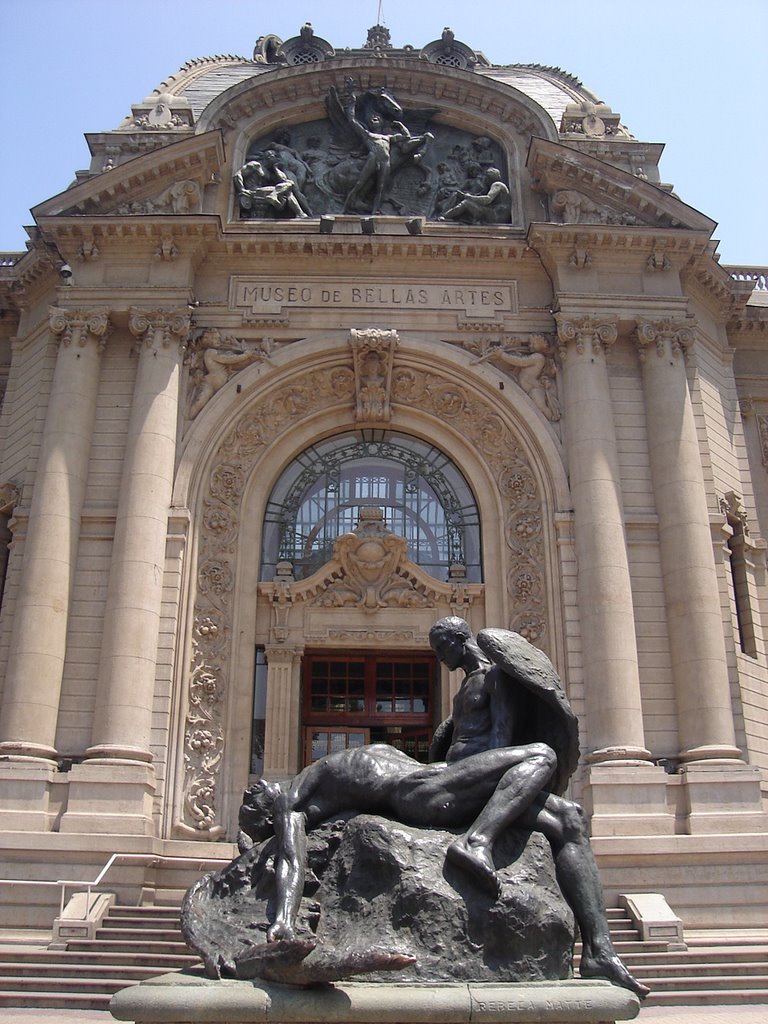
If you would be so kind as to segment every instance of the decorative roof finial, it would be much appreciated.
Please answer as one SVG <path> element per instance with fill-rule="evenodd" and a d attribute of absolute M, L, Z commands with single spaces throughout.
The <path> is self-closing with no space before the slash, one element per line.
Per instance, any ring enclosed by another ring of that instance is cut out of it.
<path fill-rule="evenodd" d="M 389 29 L 383 25 L 378 24 L 368 29 L 368 34 L 366 43 L 364 44 L 364 48 L 371 49 L 392 49 L 390 33 Z"/>

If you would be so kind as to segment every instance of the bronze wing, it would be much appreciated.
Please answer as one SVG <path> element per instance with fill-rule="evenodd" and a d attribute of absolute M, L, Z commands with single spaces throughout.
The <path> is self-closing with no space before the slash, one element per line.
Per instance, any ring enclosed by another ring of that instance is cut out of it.
<path fill-rule="evenodd" d="M 578 764 L 579 754 L 578 721 L 570 706 L 557 672 L 548 657 L 518 633 L 498 628 L 490 628 L 478 632 L 477 643 L 484 654 L 517 684 L 526 689 L 532 698 L 530 718 L 526 731 L 525 742 L 546 742 L 557 754 L 558 768 L 548 788 L 555 793 L 562 793 Z"/>

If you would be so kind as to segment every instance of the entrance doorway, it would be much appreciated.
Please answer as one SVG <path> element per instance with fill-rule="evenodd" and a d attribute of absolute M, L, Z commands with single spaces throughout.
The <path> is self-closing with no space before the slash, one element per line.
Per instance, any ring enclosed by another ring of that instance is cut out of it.
<path fill-rule="evenodd" d="M 341 653 L 318 652 L 305 654 L 303 669 L 303 765 L 308 764 L 332 752 L 369 743 L 388 743 L 426 764 L 433 725 L 434 689 L 436 662 L 432 655 L 369 652 Z"/>

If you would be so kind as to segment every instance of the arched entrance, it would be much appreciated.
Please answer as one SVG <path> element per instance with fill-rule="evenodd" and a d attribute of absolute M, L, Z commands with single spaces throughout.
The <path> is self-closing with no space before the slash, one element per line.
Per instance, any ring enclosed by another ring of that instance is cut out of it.
<path fill-rule="evenodd" d="M 439 580 L 402 553 L 391 569 L 420 599 L 411 603 L 336 602 L 329 594 L 350 571 L 337 557 L 301 579 L 277 563 L 272 580 L 259 573 L 266 554 L 267 530 L 263 530 L 270 498 L 287 467 L 312 446 L 355 432 L 356 379 L 349 345 L 339 337 L 281 352 L 274 372 L 243 371 L 237 396 L 224 388 L 198 418 L 188 444 L 189 459 L 180 467 L 178 498 L 189 503 L 192 512 L 187 576 L 188 620 L 185 657 L 180 651 L 178 721 L 180 755 L 175 766 L 176 832 L 216 837 L 235 809 L 250 769 L 253 680 L 260 648 L 268 668 L 265 710 L 265 773 L 284 778 L 295 772 L 306 748 L 300 725 L 303 704 L 302 669 L 305 659 L 337 651 L 428 655 L 428 626 L 442 614 L 463 614 L 478 629 L 487 622 L 502 623 L 527 634 L 556 657 L 553 623 L 560 619 L 559 596 L 554 585 L 556 556 L 551 512 L 558 506 L 550 467 L 561 464 L 556 440 L 524 393 L 500 397 L 484 378 L 484 366 L 468 371 L 465 353 L 436 344 L 432 351 L 400 349 L 391 378 L 391 421 L 372 428 L 407 438 L 450 457 L 475 495 L 484 538 L 477 581 L 449 571 Z M 438 720 L 451 704 L 451 681 L 443 674 L 431 713 Z M 557 470 L 554 476 L 562 497 L 565 482 Z"/>

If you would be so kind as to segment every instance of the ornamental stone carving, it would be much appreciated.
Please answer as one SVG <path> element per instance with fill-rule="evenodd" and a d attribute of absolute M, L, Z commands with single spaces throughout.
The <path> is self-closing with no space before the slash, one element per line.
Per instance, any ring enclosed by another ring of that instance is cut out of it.
<path fill-rule="evenodd" d="M 90 341 L 96 340 L 99 352 L 103 351 L 110 329 L 109 315 L 107 311 L 101 310 L 70 310 L 57 307 L 49 307 L 49 326 L 52 333 L 58 336 L 60 346 L 68 347 L 73 344 L 82 348 Z"/>
<path fill-rule="evenodd" d="M 341 577 L 332 581 L 314 600 L 315 604 L 327 607 L 358 607 L 370 613 L 385 607 L 426 607 L 434 604 L 414 575 L 407 571 L 407 543 L 404 537 L 398 536 L 386 527 L 383 512 L 379 507 L 361 508 L 359 526 L 353 531 L 338 538 L 334 546 L 333 558 L 340 564 Z"/>
<path fill-rule="evenodd" d="M 570 317 L 558 312 L 555 316 L 558 329 L 559 355 L 562 360 L 566 358 L 568 347 L 572 342 L 577 353 L 582 356 L 585 352 L 593 356 L 604 356 L 610 346 L 618 339 L 618 321 L 616 317 L 599 318 L 590 316 Z"/>
<path fill-rule="evenodd" d="M 223 753 L 226 688 L 233 645 L 229 627 L 233 614 L 236 557 L 242 497 L 246 481 L 264 451 L 303 418 L 357 399 L 357 379 L 353 368 L 339 363 L 281 385 L 244 415 L 219 444 L 205 489 L 200 527 L 191 680 L 184 729 L 184 772 L 181 832 L 209 839 L 219 834 L 217 801 L 218 777 Z M 408 367 L 395 367 L 392 372 L 390 401 L 394 410 L 399 403 L 448 422 L 473 445 L 494 475 L 504 504 L 508 581 L 515 596 L 509 627 L 547 646 L 546 586 L 544 580 L 544 531 L 541 515 L 541 500 L 534 475 L 515 435 L 489 402 L 441 374 Z M 433 599 L 417 576 L 388 571 L 387 581 L 382 567 L 398 563 L 378 535 L 368 541 L 373 547 L 361 550 L 359 534 L 346 555 L 348 574 L 341 567 L 329 580 L 320 571 L 303 584 L 317 586 L 314 594 L 290 580 L 290 565 L 273 585 L 272 602 L 286 606 L 297 599 L 310 600 L 337 581 L 346 582 L 346 598 L 339 587 L 336 597 L 364 608 L 381 601 L 396 607 L 412 607 Z M 451 588 L 457 611 L 465 608 L 472 595 L 459 580 Z M 358 627 L 336 630 L 334 636 L 360 639 Z M 273 607 L 273 624 L 286 626 L 277 609 Z"/>
<path fill-rule="evenodd" d="M 756 418 L 760 440 L 762 463 L 768 469 L 768 415 L 757 414 Z"/>
<path fill-rule="evenodd" d="M 654 346 L 658 357 L 667 357 L 673 360 L 685 355 L 693 343 L 695 336 L 692 324 L 693 318 L 680 319 L 666 318 L 652 320 L 641 320 L 637 322 L 635 335 L 640 359 L 644 360 L 650 347 Z"/>
<path fill-rule="evenodd" d="M 5 481 L 0 487 L 0 515 L 11 516 L 21 497 L 21 489 L 17 483 L 13 481 Z"/>
<path fill-rule="evenodd" d="M 394 354 L 399 344 L 399 338 L 396 331 L 385 331 L 372 328 L 365 330 L 350 330 L 349 341 L 352 350 L 356 392 L 356 404 L 355 417 L 357 422 L 389 422 L 391 417 L 390 398 Z"/>
<path fill-rule="evenodd" d="M 638 223 L 637 217 L 627 212 L 618 212 L 595 202 L 583 193 L 573 190 L 559 190 L 551 196 L 550 209 L 555 219 L 564 224 L 576 224 L 580 223 L 595 224 L 603 224 L 632 225 Z"/>
<path fill-rule="evenodd" d="M 241 341 L 230 335 L 224 335 L 215 327 L 205 329 L 190 346 L 187 361 L 190 366 L 190 373 L 187 414 L 189 419 L 194 419 L 211 398 L 224 386 L 233 375 L 246 366 L 259 361 L 270 362 L 270 355 L 274 348 L 272 339 L 266 337 L 259 342 Z"/>
<path fill-rule="evenodd" d="M 200 188 L 197 182 L 190 180 L 182 180 L 165 189 L 154 197 L 122 203 L 109 212 L 118 216 L 158 214 L 188 215 L 199 214 L 202 209 L 202 201 Z"/>
<path fill-rule="evenodd" d="M 555 423 L 562 417 L 556 389 L 556 367 L 553 348 L 549 339 L 542 334 L 533 334 L 525 341 L 510 338 L 508 342 L 499 341 L 483 347 L 484 351 L 473 360 L 473 364 L 489 362 L 512 377 L 545 417 Z"/>
<path fill-rule="evenodd" d="M 134 307 L 129 312 L 129 330 L 137 340 L 136 345 L 138 349 L 155 347 L 168 349 L 174 343 L 178 345 L 180 352 L 184 350 L 191 325 L 189 309 L 163 310 L 146 310 Z"/>

